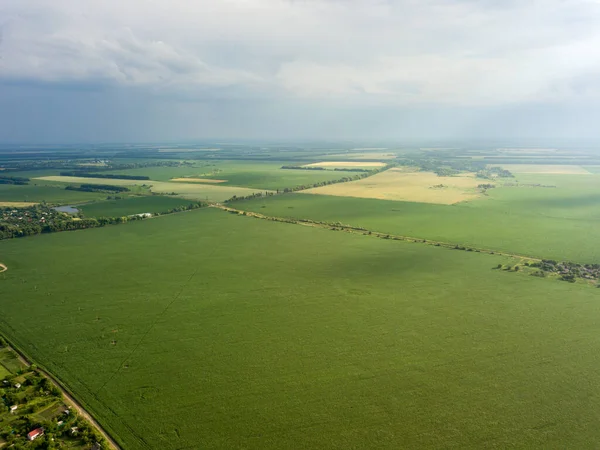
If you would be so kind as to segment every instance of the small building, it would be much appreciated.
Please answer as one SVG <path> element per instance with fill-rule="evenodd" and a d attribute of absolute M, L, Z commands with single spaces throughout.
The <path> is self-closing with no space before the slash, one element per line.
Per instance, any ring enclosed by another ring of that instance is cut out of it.
<path fill-rule="evenodd" d="M 78 433 L 78 427 L 71 427 L 70 432 L 71 436 L 76 436 Z"/>
<path fill-rule="evenodd" d="M 27 434 L 27 439 L 30 441 L 32 441 L 41 436 L 43 436 L 44 432 L 44 429 L 42 428 L 36 428 Z"/>
<path fill-rule="evenodd" d="M 13 413 L 18 409 L 18 405 L 14 405 L 10 406 L 10 412 Z"/>
<path fill-rule="evenodd" d="M 17 389 L 20 389 L 21 385 L 20 383 L 17 383 L 13 386 Z"/>

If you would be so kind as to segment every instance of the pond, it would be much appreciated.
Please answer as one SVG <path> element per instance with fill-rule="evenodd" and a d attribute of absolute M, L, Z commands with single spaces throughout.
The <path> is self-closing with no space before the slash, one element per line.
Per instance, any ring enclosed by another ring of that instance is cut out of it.
<path fill-rule="evenodd" d="M 76 207 L 67 205 L 68 206 L 63 206 L 55 207 L 54 210 L 65 213 L 71 214 L 75 214 L 79 213 L 79 211 Z"/>

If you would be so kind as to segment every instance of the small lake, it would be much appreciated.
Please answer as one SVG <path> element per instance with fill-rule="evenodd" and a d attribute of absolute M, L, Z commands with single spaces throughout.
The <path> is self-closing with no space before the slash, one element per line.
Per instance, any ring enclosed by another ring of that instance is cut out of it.
<path fill-rule="evenodd" d="M 71 214 L 75 214 L 79 213 L 79 210 L 73 206 L 61 206 L 53 208 L 53 209 L 60 212 Z"/>

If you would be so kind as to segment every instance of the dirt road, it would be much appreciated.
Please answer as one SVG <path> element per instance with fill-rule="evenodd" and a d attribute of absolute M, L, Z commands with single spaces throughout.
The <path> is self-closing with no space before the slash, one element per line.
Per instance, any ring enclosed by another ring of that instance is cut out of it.
<path fill-rule="evenodd" d="M 83 417 L 94 426 L 99 433 L 105 438 L 113 450 L 121 450 L 119 446 L 104 430 L 100 425 L 77 401 L 71 394 L 66 391 L 63 387 L 53 376 L 43 369 L 38 367 L 38 370 L 45 376 L 62 392 L 65 403 L 75 409 L 79 415 Z M 16 353 L 20 361 L 27 366 L 31 365 L 30 361 L 18 350 L 11 346 L 10 348 Z"/>

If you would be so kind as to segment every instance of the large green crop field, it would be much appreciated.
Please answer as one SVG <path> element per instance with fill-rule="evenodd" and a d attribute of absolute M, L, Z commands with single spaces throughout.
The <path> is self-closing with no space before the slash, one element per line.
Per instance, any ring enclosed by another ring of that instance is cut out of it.
<path fill-rule="evenodd" d="M 133 197 L 117 200 L 109 200 L 82 205 L 78 207 L 86 217 L 114 217 L 145 213 L 163 213 L 175 208 L 189 205 L 191 202 L 185 199 L 175 197 L 155 196 L 146 196 L 142 197 Z"/>
<path fill-rule="evenodd" d="M 180 167 L 155 167 L 107 172 L 131 175 L 144 175 L 158 181 L 168 181 L 173 178 L 184 177 L 193 177 L 226 180 L 222 185 L 247 187 L 257 189 L 275 190 L 339 179 L 350 174 L 356 174 L 351 172 L 337 171 L 324 171 L 281 169 L 281 165 L 295 165 L 304 163 L 276 162 L 267 163 L 252 161 L 195 161 L 193 167 L 186 166 Z"/>
<path fill-rule="evenodd" d="M 370 230 L 461 244 L 539 257 L 570 260 L 587 263 L 600 261 L 600 247 L 591 244 L 600 240 L 600 207 L 600 175 L 521 175 L 518 180 L 523 187 L 512 187 L 489 189 L 488 197 L 452 205 L 437 205 L 420 203 L 300 194 L 289 194 L 257 200 L 234 203 L 235 207 L 274 216 L 305 218 L 362 226 Z M 557 187 L 526 187 L 535 184 Z"/>
<path fill-rule="evenodd" d="M 127 449 L 273 448 L 594 448 L 600 440 L 597 400 L 600 396 L 599 352 L 600 291 L 581 283 L 572 284 L 492 269 L 509 258 L 267 221 L 204 209 L 124 225 L 0 241 L 0 260 L 10 268 L 0 276 L 0 328 L 21 348 L 61 379 Z M 276 198 L 291 205 L 317 196 Z"/>

